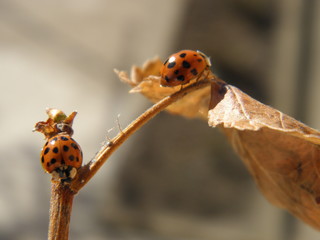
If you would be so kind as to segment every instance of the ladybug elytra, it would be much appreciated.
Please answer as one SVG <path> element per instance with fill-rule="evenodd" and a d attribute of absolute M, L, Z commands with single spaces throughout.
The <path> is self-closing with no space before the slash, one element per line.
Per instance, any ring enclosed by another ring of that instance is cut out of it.
<path fill-rule="evenodd" d="M 61 179 L 66 181 L 70 180 L 75 177 L 78 168 L 81 167 L 83 157 L 81 149 L 79 145 L 70 135 L 63 133 L 54 136 L 48 139 L 43 148 L 40 157 L 42 166 L 46 172 L 50 173 L 54 178 Z"/>
<path fill-rule="evenodd" d="M 211 66 L 210 59 L 204 54 L 199 51 L 187 50 L 182 50 L 170 56 L 164 63 L 160 71 L 161 75 L 161 81 L 160 79 L 161 86 L 168 86 L 172 87 L 189 83 L 192 79 L 197 79 L 201 76 L 203 72 Z"/>

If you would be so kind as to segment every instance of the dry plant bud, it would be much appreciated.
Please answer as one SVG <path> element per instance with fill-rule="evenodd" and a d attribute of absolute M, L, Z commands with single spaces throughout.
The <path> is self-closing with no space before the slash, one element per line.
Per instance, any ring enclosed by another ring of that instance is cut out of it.
<path fill-rule="evenodd" d="M 211 89 L 207 87 L 190 93 L 167 108 L 169 112 L 187 117 L 199 117 L 208 121 L 210 127 L 220 127 L 225 134 L 235 150 L 244 162 L 266 198 L 272 203 L 287 210 L 313 227 L 320 229 L 320 147 L 320 132 L 307 126 L 291 117 L 269 106 L 263 104 L 247 95 L 235 87 L 226 84 L 211 73 L 208 77 L 212 82 Z M 131 78 L 124 72 L 117 71 L 119 78 L 133 87 L 130 92 L 141 93 L 154 103 L 180 90 L 180 87 L 165 88 L 160 86 L 159 68 L 163 65 L 158 58 L 145 63 L 142 68 L 133 67 L 131 71 Z"/>
<path fill-rule="evenodd" d="M 72 130 L 73 121 L 77 113 L 76 111 L 73 112 L 68 116 L 62 111 L 58 109 L 52 108 L 47 108 L 46 111 L 48 118 L 46 121 L 41 121 L 35 124 L 33 131 L 37 131 L 43 134 L 44 134 L 45 138 L 48 139 L 60 133 L 66 133 L 71 136 L 73 135 L 73 128 Z"/>
<path fill-rule="evenodd" d="M 62 110 L 53 108 L 48 108 L 47 107 L 46 112 L 50 119 L 51 119 L 56 123 L 58 123 L 64 121 L 67 117 L 66 115 Z"/>

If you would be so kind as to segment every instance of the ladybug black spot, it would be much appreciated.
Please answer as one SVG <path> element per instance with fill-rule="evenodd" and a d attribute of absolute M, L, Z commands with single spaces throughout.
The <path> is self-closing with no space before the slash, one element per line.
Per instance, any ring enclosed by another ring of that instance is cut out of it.
<path fill-rule="evenodd" d="M 177 80 L 181 81 L 185 81 L 183 80 L 185 79 L 183 75 L 179 75 L 178 77 L 177 75 Z"/>
<path fill-rule="evenodd" d="M 65 163 L 64 159 L 62 159 L 61 162 L 62 165 L 66 164 Z"/>
<path fill-rule="evenodd" d="M 170 80 L 168 76 L 165 76 L 165 79 L 168 83 Z"/>
<path fill-rule="evenodd" d="M 186 53 L 181 53 L 179 56 L 182 58 L 184 58 L 186 55 Z"/>
<path fill-rule="evenodd" d="M 171 62 L 166 66 L 170 69 L 173 68 L 176 64 L 176 62 Z"/>
<path fill-rule="evenodd" d="M 62 135 L 60 139 L 64 141 L 68 141 L 69 139 L 67 137 L 63 136 Z"/>
<path fill-rule="evenodd" d="M 74 149 L 78 150 L 79 149 L 77 145 L 75 143 L 71 143 L 71 145 Z"/>
<path fill-rule="evenodd" d="M 44 151 L 44 155 L 46 155 L 50 150 L 50 148 L 48 146 Z"/>
<path fill-rule="evenodd" d="M 190 68 L 191 66 L 189 62 L 185 61 L 183 61 L 182 64 L 183 67 L 186 68 Z"/>
<path fill-rule="evenodd" d="M 198 72 L 195 68 L 191 70 L 191 72 L 194 76 L 198 75 Z"/>
<path fill-rule="evenodd" d="M 52 164 L 56 163 L 56 159 L 54 158 L 53 158 L 50 160 L 50 164 Z"/>
<path fill-rule="evenodd" d="M 76 161 L 79 162 L 79 158 L 77 157 L 76 156 Z"/>
<path fill-rule="evenodd" d="M 63 146 L 63 151 L 67 152 L 69 149 L 70 148 L 66 145 Z"/>
<path fill-rule="evenodd" d="M 204 60 L 201 59 L 197 59 L 198 62 L 202 62 Z"/>
<path fill-rule="evenodd" d="M 54 153 L 58 153 L 59 151 L 58 147 L 55 147 L 53 150 Z"/>
<path fill-rule="evenodd" d="M 42 155 L 41 159 L 41 162 L 44 163 L 44 157 Z"/>
<path fill-rule="evenodd" d="M 179 70 L 175 70 L 174 73 L 174 74 L 178 75 L 179 74 Z"/>
<path fill-rule="evenodd" d="M 74 155 L 71 155 L 67 158 L 71 161 L 75 160 L 74 159 Z"/>

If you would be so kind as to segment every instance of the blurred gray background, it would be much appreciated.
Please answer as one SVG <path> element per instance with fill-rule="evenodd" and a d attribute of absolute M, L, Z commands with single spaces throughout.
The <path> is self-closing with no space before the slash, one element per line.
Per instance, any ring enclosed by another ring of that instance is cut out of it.
<path fill-rule="evenodd" d="M 320 128 L 320 111 L 318 106 L 320 85 L 320 1 L 314 0 L 141 0 L 71 0 L 67 1 L 13 0 L 0 0 L 0 109 L 1 113 L 0 176 L 0 239 L 34 240 L 46 238 L 47 232 L 50 191 L 50 176 L 43 173 L 39 160 L 40 149 L 44 143 L 43 135 L 31 132 L 35 122 L 46 119 L 45 107 L 58 107 L 68 114 L 75 110 L 79 112 L 74 124 L 75 138 L 82 147 L 86 163 L 99 149 L 106 136 L 108 129 L 115 128 L 109 135 L 113 136 L 117 133 L 116 124 L 117 115 L 120 114 L 120 123 L 123 128 L 151 104 L 141 96 L 128 94 L 129 87 L 119 81 L 113 72 L 114 68 L 129 71 L 132 64 L 140 65 L 147 59 L 157 55 L 164 59 L 180 49 L 198 49 L 211 56 L 214 71 L 226 81 L 240 88 L 252 96 L 291 115 L 315 128 Z M 233 152 L 222 134 L 217 130 L 208 128 L 206 122 L 196 119 L 192 120 L 161 113 L 130 139 L 113 155 L 94 178 L 75 198 L 69 239 L 90 240 L 110 239 L 201 240 L 299 240 L 318 239 L 320 234 L 284 211 L 271 206 L 261 195 L 242 163 Z"/>

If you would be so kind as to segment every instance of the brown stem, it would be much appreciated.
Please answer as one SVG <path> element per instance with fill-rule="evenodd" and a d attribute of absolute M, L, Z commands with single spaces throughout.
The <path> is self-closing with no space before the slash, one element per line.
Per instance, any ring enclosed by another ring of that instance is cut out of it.
<path fill-rule="evenodd" d="M 97 154 L 95 158 L 81 168 L 77 174 L 78 178 L 71 183 L 71 189 L 75 192 L 79 191 L 94 175 L 105 162 L 114 151 L 124 142 L 136 131 L 157 114 L 163 110 L 168 106 L 179 99 L 183 97 L 187 94 L 191 92 L 205 87 L 211 84 L 212 80 L 216 77 L 212 77 L 210 81 L 206 79 L 195 83 L 171 95 L 166 97 L 157 103 L 147 110 L 116 136 L 109 144 L 105 144 Z"/>
<path fill-rule="evenodd" d="M 49 225 L 48 240 L 68 240 L 69 228 L 70 219 L 72 208 L 73 199 L 75 193 L 70 189 L 69 185 L 64 184 L 59 182 L 52 181 L 51 191 L 50 210 L 50 220 Z"/>

